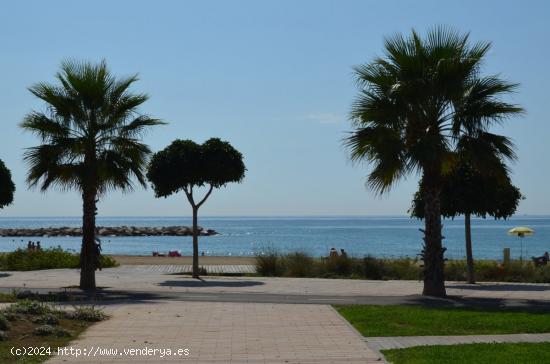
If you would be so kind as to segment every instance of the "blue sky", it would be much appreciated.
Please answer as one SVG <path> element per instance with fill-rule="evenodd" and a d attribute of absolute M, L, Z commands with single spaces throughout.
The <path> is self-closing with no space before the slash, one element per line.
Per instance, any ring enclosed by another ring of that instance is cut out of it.
<path fill-rule="evenodd" d="M 384 36 L 414 28 L 421 32 L 437 24 L 449 25 L 470 33 L 473 40 L 491 40 L 494 47 L 487 59 L 485 73 L 496 73 L 522 85 L 512 100 L 527 108 L 526 117 L 512 120 L 498 131 L 514 138 L 518 148 L 519 162 L 512 166 L 514 181 L 528 198 L 520 205 L 520 214 L 550 214 L 550 166 L 548 159 L 550 128 L 548 108 L 550 75 L 548 69 L 550 28 L 547 23 L 550 7 L 545 1 L 404 1 L 219 1 L 21 1 L 4 3 L 0 15 L 0 122 L 2 126 L 0 156 L 12 171 L 17 190 L 15 204 L 0 211 L 0 216 L 67 216 L 81 214 L 81 203 L 77 193 L 41 192 L 26 189 L 22 151 L 38 141 L 31 135 L 23 134 L 17 125 L 26 113 L 43 106 L 25 89 L 37 81 L 51 81 L 62 59 L 69 58 L 97 61 L 105 58 L 116 75 L 140 74 L 140 80 L 133 90 L 147 92 L 151 97 L 141 110 L 170 123 L 147 134 L 146 140 L 156 152 L 176 138 L 202 140 L 215 136 L 228 140 L 244 154 L 248 172 L 244 183 L 216 191 L 202 209 L 204 215 L 405 215 L 417 183 L 417 176 L 412 175 L 381 198 L 364 188 L 367 166 L 352 166 L 340 141 L 350 129 L 347 115 L 356 92 L 351 67 L 381 54 Z M 99 207 L 101 215 L 188 215 L 189 208 L 183 195 L 157 200 L 149 189 L 126 194 L 115 192 L 104 198 Z"/>

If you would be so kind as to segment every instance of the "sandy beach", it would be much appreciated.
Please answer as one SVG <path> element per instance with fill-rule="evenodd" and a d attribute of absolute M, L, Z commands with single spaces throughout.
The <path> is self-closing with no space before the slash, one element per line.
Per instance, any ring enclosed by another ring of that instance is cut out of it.
<path fill-rule="evenodd" d="M 176 257 L 164 257 L 144 256 L 122 255 L 109 255 L 113 258 L 121 265 L 179 265 L 177 264 L 185 265 L 192 264 L 192 256 Z M 214 256 L 202 256 L 198 258 L 201 265 L 246 265 L 255 263 L 255 258 L 253 257 Z"/>

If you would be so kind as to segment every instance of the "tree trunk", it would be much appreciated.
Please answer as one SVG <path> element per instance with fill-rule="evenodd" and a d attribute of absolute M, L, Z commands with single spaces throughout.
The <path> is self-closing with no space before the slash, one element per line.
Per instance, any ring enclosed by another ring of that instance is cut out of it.
<path fill-rule="evenodd" d="M 467 265 L 467 280 L 469 284 L 475 284 L 474 263 L 472 248 L 471 229 L 471 214 L 466 212 L 465 217 L 465 241 L 466 245 Z"/>
<path fill-rule="evenodd" d="M 442 232 L 440 202 L 440 186 L 437 184 L 439 173 L 433 174 L 430 176 L 425 173 L 424 178 L 425 183 L 424 190 L 424 198 L 425 220 L 423 260 L 424 260 L 424 286 L 422 294 L 426 296 L 445 297 L 446 295 L 444 273 L 444 253 L 445 249 L 442 246 Z"/>
<path fill-rule="evenodd" d="M 199 260 L 198 237 L 199 233 L 198 228 L 198 207 L 193 206 L 193 255 L 192 270 L 192 274 L 193 278 L 199 278 Z"/>
<path fill-rule="evenodd" d="M 83 209 L 82 244 L 80 256 L 80 288 L 84 290 L 96 290 L 95 272 L 97 265 L 97 250 L 95 240 L 95 227 L 96 205 L 96 194 L 95 190 L 85 190 L 83 193 Z"/>

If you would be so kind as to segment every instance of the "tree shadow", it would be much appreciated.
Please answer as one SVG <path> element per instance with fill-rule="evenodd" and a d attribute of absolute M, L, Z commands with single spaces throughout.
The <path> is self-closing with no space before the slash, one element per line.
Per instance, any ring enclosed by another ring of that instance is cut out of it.
<path fill-rule="evenodd" d="M 249 287 L 261 285 L 265 284 L 264 282 L 247 280 L 204 280 L 200 279 L 198 280 L 180 280 L 182 281 L 171 280 L 165 281 L 158 284 L 159 286 L 178 287 L 196 288 L 201 287 L 231 287 L 235 288 L 240 287 Z"/>
<path fill-rule="evenodd" d="M 493 291 L 497 292 L 502 291 L 530 291 L 535 292 L 550 291 L 550 285 L 548 285 L 536 284 L 538 285 L 530 284 L 498 283 L 500 284 L 462 284 L 454 285 L 447 287 L 450 289 L 475 290 L 480 291 Z"/>
<path fill-rule="evenodd" d="M 11 276 L 11 274 L 5 273 L 0 273 L 0 278 L 3 278 Z"/>

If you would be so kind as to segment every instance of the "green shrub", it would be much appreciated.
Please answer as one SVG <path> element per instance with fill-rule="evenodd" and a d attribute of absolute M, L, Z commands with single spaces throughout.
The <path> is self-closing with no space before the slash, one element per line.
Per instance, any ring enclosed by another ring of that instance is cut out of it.
<path fill-rule="evenodd" d="M 404 258 L 401 259 L 392 259 L 382 260 L 384 268 L 384 275 L 383 279 L 400 280 L 422 280 L 422 269 L 419 260 L 416 259 Z"/>
<path fill-rule="evenodd" d="M 24 249 L 19 249 L 10 253 L 4 254 L 0 262 L 0 269 L 11 271 L 23 271 L 49 269 L 76 268 L 79 266 L 79 255 L 64 250 L 59 247 L 57 248 L 51 248 L 38 251 L 31 251 Z M 101 261 L 102 267 L 107 268 L 116 266 L 119 264 L 111 257 L 101 255 Z"/>
<path fill-rule="evenodd" d="M 72 335 L 73 334 L 69 331 L 65 329 L 61 328 L 57 328 L 55 334 L 58 337 L 71 337 Z"/>
<path fill-rule="evenodd" d="M 33 334 L 37 336 L 48 336 L 52 335 L 56 333 L 56 329 L 53 326 L 49 325 L 45 324 L 47 325 L 42 325 L 37 327 L 33 330 Z"/>
<path fill-rule="evenodd" d="M 5 310 L 6 312 L 18 314 L 42 315 L 49 314 L 56 311 L 48 304 L 42 302 L 31 300 L 22 300 L 8 306 Z"/>
<path fill-rule="evenodd" d="M 346 256 L 337 256 L 333 257 L 329 257 L 323 261 L 325 263 L 321 265 L 324 269 L 323 268 L 324 272 L 323 272 L 325 276 L 333 276 L 344 277 L 348 276 L 352 273 L 353 263 L 354 259 Z"/>
<path fill-rule="evenodd" d="M 0 341 L 4 341 L 7 340 L 8 337 L 5 331 L 0 330 Z"/>
<path fill-rule="evenodd" d="M 100 309 L 98 309 L 93 306 L 75 306 L 73 311 L 67 311 L 65 314 L 67 318 L 74 320 L 93 322 L 97 322 L 105 320 L 108 316 Z"/>
<path fill-rule="evenodd" d="M 0 330 L 4 331 L 9 329 L 9 323 L 7 318 L 2 314 L 0 314 Z"/>
<path fill-rule="evenodd" d="M 285 276 L 294 277 L 309 277 L 313 275 L 314 265 L 314 259 L 306 253 L 302 252 L 295 252 L 281 257 L 281 263 L 283 271 Z"/>
<path fill-rule="evenodd" d="M 379 280 L 383 279 L 384 275 L 384 265 L 382 261 L 371 256 L 366 256 L 368 257 L 363 258 L 362 265 L 362 276 L 368 279 Z"/>
<path fill-rule="evenodd" d="M 381 259 L 370 256 L 362 258 L 346 257 L 325 257 L 316 259 L 302 252 L 291 253 L 286 255 L 280 255 L 273 249 L 269 249 L 262 254 L 256 256 L 256 271 L 260 276 L 307 277 L 342 278 L 354 278 L 378 280 L 422 280 L 422 261 L 418 259 L 407 258 L 391 259 Z M 497 261 L 481 260 L 475 262 L 475 270 L 476 280 L 482 282 L 513 282 L 550 283 L 550 265 L 537 267 L 530 261 L 512 261 L 507 267 Z M 445 266 L 445 275 L 447 281 L 466 281 L 467 273 L 467 268 L 465 260 L 449 260 Z"/>
<path fill-rule="evenodd" d="M 255 264 L 256 272 L 262 276 L 281 276 L 284 270 L 282 264 L 281 258 L 276 250 L 270 247 L 256 255 L 256 259 Z"/>
<path fill-rule="evenodd" d="M 59 320 L 57 316 L 53 314 L 49 313 L 48 313 L 38 317 L 33 320 L 34 323 L 43 324 L 53 325 L 57 325 L 59 324 Z"/>

